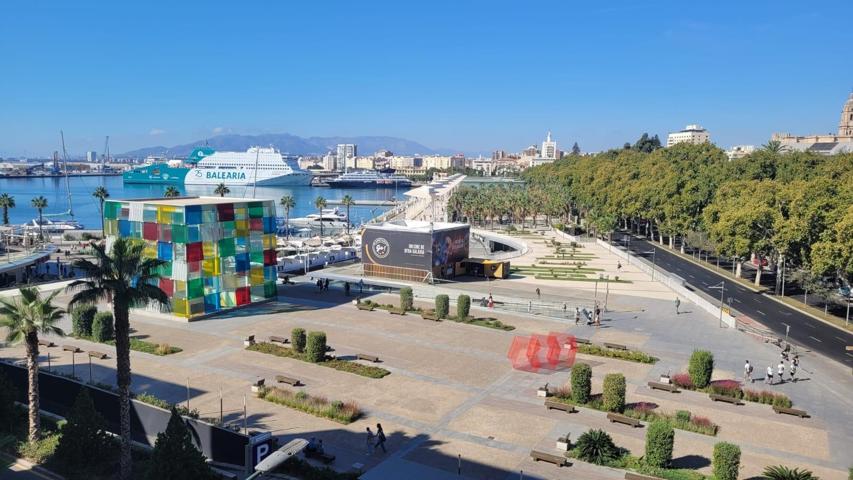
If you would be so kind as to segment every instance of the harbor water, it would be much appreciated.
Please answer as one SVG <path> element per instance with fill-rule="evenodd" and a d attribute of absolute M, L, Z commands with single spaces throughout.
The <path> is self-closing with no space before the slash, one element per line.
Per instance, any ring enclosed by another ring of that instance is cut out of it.
<path fill-rule="evenodd" d="M 230 188 L 229 197 L 250 199 L 254 198 L 275 200 L 278 210 L 278 216 L 283 217 L 285 212 L 278 203 L 283 195 L 292 195 L 296 205 L 290 212 L 290 218 L 302 217 L 318 211 L 313 204 L 319 195 L 328 200 L 339 200 L 348 194 L 357 201 L 378 200 L 382 201 L 405 200 L 403 188 L 363 189 L 350 189 L 302 186 L 296 187 L 264 187 L 240 186 Z M 124 185 L 121 176 L 68 177 L 74 216 L 87 229 L 100 229 L 99 201 L 91 195 L 98 186 L 107 188 L 111 199 L 130 199 L 162 197 L 167 185 L 132 184 Z M 5 193 L 14 196 L 16 207 L 9 210 L 10 223 L 16 225 L 27 223 L 38 216 L 38 212 L 31 205 L 31 199 L 43 195 L 49 202 L 44 214 L 62 213 L 68 210 L 68 198 L 65 177 L 30 177 L 25 178 L 0 178 L 0 194 Z M 386 211 L 390 206 L 350 206 L 350 220 L 353 225 L 358 225 Z M 183 195 L 214 196 L 215 185 L 205 186 L 175 186 Z M 326 208 L 334 208 L 330 203 Z"/>

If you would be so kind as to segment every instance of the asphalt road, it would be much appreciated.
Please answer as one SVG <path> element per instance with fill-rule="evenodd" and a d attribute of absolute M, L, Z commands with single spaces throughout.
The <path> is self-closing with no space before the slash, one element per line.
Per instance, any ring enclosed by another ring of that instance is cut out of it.
<path fill-rule="evenodd" d="M 734 281 L 701 267 L 670 252 L 658 245 L 633 235 L 626 248 L 648 260 L 652 259 L 651 249 L 655 249 L 655 263 L 658 267 L 681 277 L 695 289 L 717 299 L 714 303 L 719 303 L 720 290 L 708 288 L 724 282 L 726 303 L 731 295 L 733 309 L 764 325 L 780 337 L 785 338 L 786 326 L 790 326 L 789 338 L 791 342 L 821 354 L 848 367 L 853 367 L 853 352 L 846 352 L 846 346 L 853 345 L 853 334 L 834 328 L 796 310 L 775 301 L 762 294 L 753 292 Z M 613 238 L 622 238 L 624 234 L 620 233 Z M 613 242 L 624 246 L 625 243 Z"/>

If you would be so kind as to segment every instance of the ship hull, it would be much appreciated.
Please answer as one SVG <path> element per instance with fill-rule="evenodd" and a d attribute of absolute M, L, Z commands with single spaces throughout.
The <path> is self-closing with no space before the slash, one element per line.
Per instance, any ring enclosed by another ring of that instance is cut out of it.
<path fill-rule="evenodd" d="M 143 167 L 139 167 L 128 172 L 123 173 L 123 182 L 126 184 L 157 184 L 180 185 L 184 184 L 184 180 L 190 169 L 179 167 L 171 167 L 165 164 L 154 164 Z"/>
<path fill-rule="evenodd" d="M 384 188 L 407 188 L 411 187 L 411 182 L 384 182 L 380 183 L 375 181 L 343 180 L 330 180 L 326 182 L 330 187 L 339 188 L 371 188 L 375 189 Z"/>
<path fill-rule="evenodd" d="M 154 184 L 177 185 L 215 185 L 224 184 L 228 186 L 250 186 L 254 183 L 250 172 L 236 171 L 230 171 L 223 169 L 214 169 L 171 167 L 165 164 L 155 164 L 137 168 L 123 174 L 123 180 L 125 184 Z M 294 173 L 285 175 L 257 179 L 257 186 L 310 186 L 312 175 L 303 173 Z"/>

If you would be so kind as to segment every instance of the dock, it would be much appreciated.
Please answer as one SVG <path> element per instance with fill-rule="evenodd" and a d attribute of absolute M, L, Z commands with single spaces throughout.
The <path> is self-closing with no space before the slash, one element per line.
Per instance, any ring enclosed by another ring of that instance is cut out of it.
<path fill-rule="evenodd" d="M 383 206 L 392 207 L 398 205 L 399 202 L 390 200 L 354 200 L 353 206 Z M 327 202 L 328 205 L 343 205 L 342 199 L 328 199 Z"/>

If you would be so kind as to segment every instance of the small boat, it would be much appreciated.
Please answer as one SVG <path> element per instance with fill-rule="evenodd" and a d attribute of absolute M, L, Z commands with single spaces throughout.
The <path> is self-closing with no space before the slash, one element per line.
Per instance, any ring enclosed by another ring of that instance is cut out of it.
<path fill-rule="evenodd" d="M 28 223 L 23 225 L 24 229 L 28 231 L 33 231 L 37 232 L 41 230 L 45 233 L 54 234 L 77 230 L 82 230 L 85 226 L 74 220 L 56 220 L 56 221 L 44 218 L 40 222 L 37 218 Z"/>

